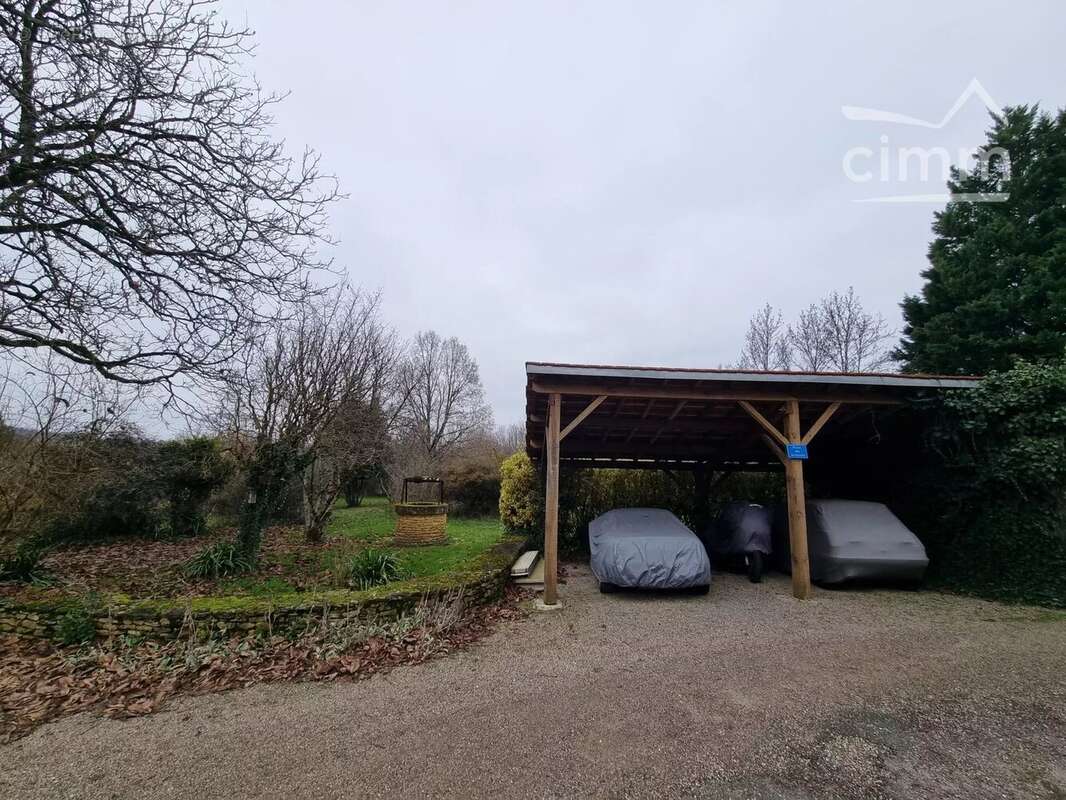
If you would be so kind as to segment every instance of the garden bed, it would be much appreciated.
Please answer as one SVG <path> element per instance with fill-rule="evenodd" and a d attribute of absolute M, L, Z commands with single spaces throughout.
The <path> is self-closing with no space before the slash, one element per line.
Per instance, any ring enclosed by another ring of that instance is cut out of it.
<path fill-rule="evenodd" d="M 198 552 L 231 532 L 223 530 L 195 539 L 172 541 L 131 540 L 59 550 L 44 559 L 50 582 L 40 586 L 7 585 L 0 599 L 0 632 L 63 638 L 89 637 L 89 627 L 99 637 L 131 636 L 166 639 L 212 631 L 231 632 L 298 633 L 317 623 L 350 620 L 391 620 L 411 612 L 423 598 L 462 594 L 469 603 L 487 602 L 498 597 L 522 541 L 505 535 L 496 520 L 448 520 L 449 543 L 433 547 L 399 548 L 392 546 L 393 515 L 385 499 L 371 497 L 362 508 L 337 508 L 324 543 L 308 543 L 298 527 L 276 527 L 268 530 L 257 570 L 239 577 L 192 581 L 184 576 L 183 565 Z M 394 552 L 403 570 L 403 579 L 358 592 L 338 582 L 338 564 L 367 547 Z"/>

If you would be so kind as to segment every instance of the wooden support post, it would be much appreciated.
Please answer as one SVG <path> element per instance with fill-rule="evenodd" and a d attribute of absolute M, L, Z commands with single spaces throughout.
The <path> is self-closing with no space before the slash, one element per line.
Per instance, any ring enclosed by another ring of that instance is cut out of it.
<path fill-rule="evenodd" d="M 807 535 L 803 465 L 802 460 L 786 459 L 785 464 L 789 519 L 789 532 L 791 556 L 793 595 L 799 599 L 807 599 L 810 595 L 811 590 Z M 785 425 L 787 438 L 790 442 L 798 443 L 802 440 L 800 426 L 799 406 L 797 400 L 789 399 L 786 405 Z"/>
<path fill-rule="evenodd" d="M 549 409 L 546 436 L 546 477 L 545 502 L 544 557 L 545 561 L 543 601 L 545 605 L 557 605 L 558 560 L 558 518 L 560 430 L 561 400 L 558 393 L 549 394 Z"/>

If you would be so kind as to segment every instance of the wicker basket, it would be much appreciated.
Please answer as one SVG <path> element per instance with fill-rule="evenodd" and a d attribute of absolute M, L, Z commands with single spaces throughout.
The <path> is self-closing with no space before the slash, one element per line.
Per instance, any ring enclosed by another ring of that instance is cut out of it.
<path fill-rule="evenodd" d="M 399 503 L 394 506 L 397 517 L 395 544 L 403 546 L 433 545 L 447 542 L 446 526 L 447 520 L 447 503 Z"/>

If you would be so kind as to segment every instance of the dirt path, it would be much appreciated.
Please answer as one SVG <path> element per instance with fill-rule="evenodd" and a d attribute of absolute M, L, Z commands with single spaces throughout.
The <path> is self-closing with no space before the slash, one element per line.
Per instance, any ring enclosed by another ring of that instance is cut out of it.
<path fill-rule="evenodd" d="M 601 596 L 584 570 L 563 586 L 564 610 L 513 623 L 470 652 L 359 683 L 278 685 L 176 702 L 160 715 L 115 722 L 85 715 L 49 725 L 0 751 L 0 797 L 157 798 L 311 797 L 324 798 L 401 797 L 868 797 L 1064 798 L 1066 789 L 1066 615 L 924 593 L 819 591 L 810 603 L 793 602 L 783 579 L 756 586 L 726 575 L 708 597 Z"/>

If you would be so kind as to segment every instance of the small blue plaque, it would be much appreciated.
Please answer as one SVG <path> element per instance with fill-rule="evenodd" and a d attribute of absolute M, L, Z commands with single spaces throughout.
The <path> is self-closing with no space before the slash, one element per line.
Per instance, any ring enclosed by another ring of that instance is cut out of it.
<path fill-rule="evenodd" d="M 808 454 L 807 445 L 803 444 L 788 444 L 786 449 L 787 455 L 790 460 L 808 460 Z"/>

